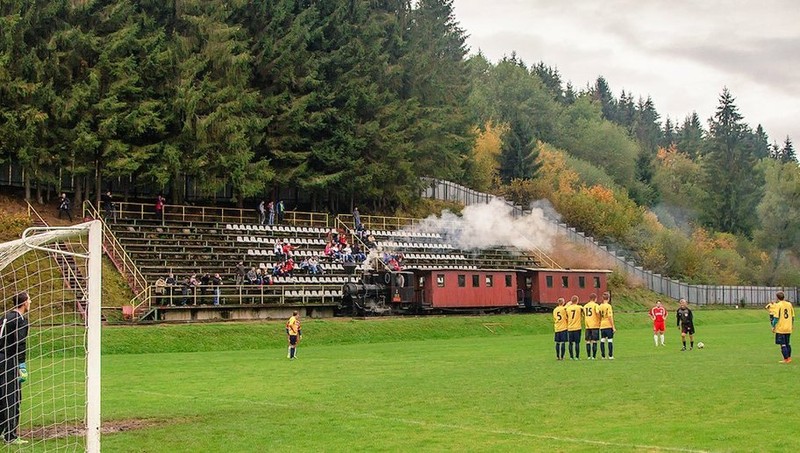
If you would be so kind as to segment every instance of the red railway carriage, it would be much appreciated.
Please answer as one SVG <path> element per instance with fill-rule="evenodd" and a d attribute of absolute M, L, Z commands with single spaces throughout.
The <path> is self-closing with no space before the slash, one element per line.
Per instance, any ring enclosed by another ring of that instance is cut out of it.
<path fill-rule="evenodd" d="M 414 269 L 416 279 L 415 292 L 417 302 L 422 309 L 470 309 L 491 308 L 495 309 L 514 308 L 518 307 L 517 287 L 518 281 L 516 270 L 454 269 Z"/>
<path fill-rule="evenodd" d="M 561 296 L 567 299 L 574 295 L 578 296 L 581 303 L 585 303 L 593 292 L 600 299 L 603 292 L 607 291 L 607 278 L 611 271 L 607 270 L 591 269 L 526 269 L 526 272 L 518 272 L 518 286 L 524 294 L 524 303 L 526 307 L 534 307 L 542 305 L 554 305 Z"/>

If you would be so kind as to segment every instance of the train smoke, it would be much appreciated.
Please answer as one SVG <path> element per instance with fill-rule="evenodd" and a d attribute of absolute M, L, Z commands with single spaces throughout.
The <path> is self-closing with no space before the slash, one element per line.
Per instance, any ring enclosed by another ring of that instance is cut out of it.
<path fill-rule="evenodd" d="M 446 210 L 439 216 L 431 215 L 415 226 L 416 231 L 439 233 L 451 244 L 462 250 L 475 250 L 506 246 L 527 250 L 540 249 L 546 251 L 550 250 L 556 233 L 551 223 L 545 216 L 545 210 L 552 208 L 542 202 L 532 205 L 531 212 L 521 217 L 512 216 L 513 208 L 501 200 L 495 199 L 486 204 L 476 204 L 465 207 L 460 216 Z"/>

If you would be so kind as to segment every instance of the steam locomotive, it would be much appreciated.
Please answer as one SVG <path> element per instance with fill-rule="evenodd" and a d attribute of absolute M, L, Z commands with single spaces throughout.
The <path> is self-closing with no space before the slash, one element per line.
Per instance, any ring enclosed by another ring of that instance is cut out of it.
<path fill-rule="evenodd" d="M 560 297 L 568 298 L 576 294 L 582 301 L 587 300 L 592 293 L 601 294 L 607 290 L 607 278 L 609 270 L 550 269 L 532 268 L 508 269 L 464 269 L 458 268 L 418 269 L 413 268 L 401 271 L 366 271 L 358 282 L 346 283 L 342 290 L 342 297 L 337 313 L 346 316 L 367 316 L 397 314 L 510 312 L 519 310 L 532 311 L 550 311 Z"/>

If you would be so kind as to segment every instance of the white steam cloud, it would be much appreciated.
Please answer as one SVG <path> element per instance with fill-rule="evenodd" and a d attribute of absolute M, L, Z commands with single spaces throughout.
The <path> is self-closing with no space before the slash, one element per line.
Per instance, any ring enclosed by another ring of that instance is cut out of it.
<path fill-rule="evenodd" d="M 512 216 L 513 208 L 500 199 L 495 199 L 486 204 L 476 204 L 465 207 L 460 216 L 446 210 L 439 216 L 432 215 L 413 227 L 415 231 L 441 234 L 447 242 L 462 250 L 474 250 L 505 246 L 518 248 L 524 250 L 550 251 L 556 232 L 550 220 L 545 217 L 545 210 L 550 207 L 541 203 L 532 206 L 531 212 L 521 218 Z"/>

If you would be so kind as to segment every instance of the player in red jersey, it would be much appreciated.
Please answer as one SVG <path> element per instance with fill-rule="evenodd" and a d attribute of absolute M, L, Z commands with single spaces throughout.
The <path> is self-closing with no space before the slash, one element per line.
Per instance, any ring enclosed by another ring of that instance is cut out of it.
<path fill-rule="evenodd" d="M 664 336 L 665 328 L 665 320 L 668 316 L 667 311 L 662 305 L 661 300 L 658 300 L 653 308 L 649 311 L 649 315 L 653 321 L 654 337 L 655 346 L 659 346 L 659 336 L 660 338 L 660 345 L 665 346 Z"/>

